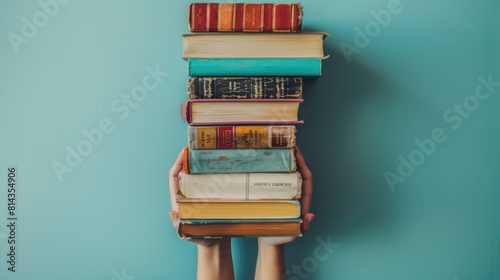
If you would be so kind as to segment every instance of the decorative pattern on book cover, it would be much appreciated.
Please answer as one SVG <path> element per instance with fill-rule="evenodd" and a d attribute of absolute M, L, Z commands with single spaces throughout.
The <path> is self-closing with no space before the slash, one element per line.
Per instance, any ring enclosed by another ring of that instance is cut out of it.
<path fill-rule="evenodd" d="M 301 30 L 303 13 L 301 3 L 293 4 L 281 4 L 263 3 L 259 4 L 241 3 L 190 3 L 188 9 L 188 26 L 190 31 L 195 32 L 220 31 L 235 32 L 296 32 Z"/>
<path fill-rule="evenodd" d="M 296 164 L 293 148 L 285 149 L 237 149 L 215 150 L 192 150 L 186 147 L 184 153 L 184 172 L 189 174 L 212 173 L 229 173 L 252 172 L 272 173 L 287 172 L 296 172 Z"/>
<path fill-rule="evenodd" d="M 295 147 L 295 136 L 296 130 L 295 126 L 273 126 L 200 126 L 196 127 L 190 126 L 188 129 L 188 141 L 190 149 L 237 149 L 260 148 L 290 148 Z"/>
<path fill-rule="evenodd" d="M 243 98 L 258 99 L 262 98 L 266 99 L 281 98 L 302 98 L 302 77 L 195 77 L 188 80 L 188 97 L 191 99 L 222 99 L 227 98 L 236 99 Z"/>
<path fill-rule="evenodd" d="M 205 199 L 229 199 L 248 200 L 271 199 L 300 199 L 302 191 L 302 178 L 299 172 L 285 173 L 246 173 L 216 174 L 187 174 L 184 172 L 179 172 L 179 185 L 180 195 L 186 198 Z"/>

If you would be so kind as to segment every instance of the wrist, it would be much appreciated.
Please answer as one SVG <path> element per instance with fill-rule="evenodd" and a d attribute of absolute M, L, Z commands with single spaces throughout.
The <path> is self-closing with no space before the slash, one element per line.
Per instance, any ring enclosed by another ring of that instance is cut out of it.
<path fill-rule="evenodd" d="M 223 239 L 211 245 L 204 244 L 197 244 L 198 252 L 198 263 L 197 280 L 210 280 L 214 279 L 227 280 L 234 280 L 234 276 L 231 252 L 231 239 Z"/>
<path fill-rule="evenodd" d="M 197 244 L 198 252 L 201 254 L 207 255 L 216 256 L 226 255 L 231 253 L 231 239 L 225 239 L 215 243 L 209 245 L 203 244 Z"/>
<path fill-rule="evenodd" d="M 285 246 L 284 244 L 274 245 L 269 244 L 260 238 L 259 237 L 258 242 L 259 248 L 256 269 L 256 275 L 255 279 L 259 280 L 282 279 L 285 272 L 284 248 Z"/>
<path fill-rule="evenodd" d="M 284 252 L 284 248 L 285 244 L 273 245 L 267 243 L 261 239 L 259 238 L 258 242 L 259 250 L 259 254 L 274 256 L 282 255 Z"/>

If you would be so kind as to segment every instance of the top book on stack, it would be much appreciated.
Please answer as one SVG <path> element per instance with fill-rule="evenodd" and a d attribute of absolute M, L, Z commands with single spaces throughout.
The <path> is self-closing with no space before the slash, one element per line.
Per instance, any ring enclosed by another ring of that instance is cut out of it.
<path fill-rule="evenodd" d="M 303 12 L 300 3 L 294 4 L 280 4 L 266 3 L 260 4 L 238 3 L 191 3 L 188 10 L 189 28 L 190 32 L 214 32 L 218 31 L 235 32 L 296 32 L 301 30 Z"/>

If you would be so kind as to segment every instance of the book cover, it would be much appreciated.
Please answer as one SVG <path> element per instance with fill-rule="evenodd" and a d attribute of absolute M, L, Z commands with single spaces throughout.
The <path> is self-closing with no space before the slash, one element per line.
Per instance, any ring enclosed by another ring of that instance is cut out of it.
<path fill-rule="evenodd" d="M 184 164 L 183 168 L 184 172 L 189 174 L 210 173 L 230 173 L 253 172 L 271 173 L 290 172 L 296 171 L 296 164 L 293 148 L 285 149 L 238 149 L 216 150 L 192 150 L 186 147 L 184 153 Z"/>
<path fill-rule="evenodd" d="M 264 219 L 296 219 L 301 217 L 301 208 L 300 201 L 296 200 L 234 200 L 212 199 L 186 199 L 178 198 L 178 211 L 180 219 Z"/>
<path fill-rule="evenodd" d="M 182 239 L 222 238 L 223 237 L 252 237 L 275 236 L 294 236 L 301 237 L 302 235 L 301 229 L 302 219 L 281 219 L 265 220 L 261 219 L 257 220 L 242 219 L 234 220 L 219 220 L 197 219 L 181 219 L 178 228 L 178 236 Z"/>
<path fill-rule="evenodd" d="M 302 178 L 299 172 L 285 173 L 241 173 L 219 174 L 187 174 L 183 171 L 179 175 L 179 186 L 181 194 L 184 198 L 211 199 L 229 199 L 248 200 L 281 199 L 300 199 L 302 190 Z"/>
<path fill-rule="evenodd" d="M 257 148 L 290 148 L 295 146 L 296 140 L 296 126 L 281 125 L 277 126 L 273 125 L 265 126 L 250 126 L 246 125 L 244 126 L 190 126 L 188 129 L 188 144 L 190 149 L 234 149 Z"/>
<path fill-rule="evenodd" d="M 325 58 L 324 49 L 324 39 L 330 35 L 323 32 L 283 33 L 230 33 L 213 32 L 209 33 L 190 33 L 182 35 L 183 41 L 183 59 L 194 58 Z"/>
<path fill-rule="evenodd" d="M 240 3 L 191 3 L 188 8 L 188 27 L 191 32 L 221 31 L 232 32 L 293 32 L 300 31 L 302 23 L 303 12 L 300 3 L 294 4 L 282 4 L 264 3 L 260 4 Z"/>
<path fill-rule="evenodd" d="M 218 99 L 231 98 L 235 99 L 246 98 L 250 99 L 297 98 L 302 98 L 302 77 L 251 77 L 246 76 L 242 77 L 193 77 L 188 80 L 188 97 L 191 99 Z"/>
<path fill-rule="evenodd" d="M 210 76 L 287 76 L 317 77 L 321 76 L 322 59 L 318 58 L 214 58 L 210 59 L 200 58 L 190 58 L 188 61 L 188 75 L 193 77 Z"/>
<path fill-rule="evenodd" d="M 181 117 L 190 125 L 196 126 L 241 125 L 281 125 L 300 124 L 304 122 L 298 119 L 298 108 L 303 99 L 196 99 L 186 101 L 181 104 Z"/>

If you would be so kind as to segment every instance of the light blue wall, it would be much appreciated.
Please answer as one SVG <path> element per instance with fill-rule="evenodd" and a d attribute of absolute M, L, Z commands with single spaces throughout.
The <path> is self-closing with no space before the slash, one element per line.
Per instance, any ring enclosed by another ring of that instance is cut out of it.
<path fill-rule="evenodd" d="M 326 50 L 331 56 L 324 64 L 323 78 L 306 82 L 300 116 L 306 123 L 299 127 L 298 142 L 315 177 L 313 207 L 316 217 L 311 232 L 286 248 L 289 279 L 393 280 L 473 280 L 500 279 L 500 191 L 499 186 L 500 144 L 500 86 L 479 89 L 480 99 L 474 96 L 480 77 L 500 82 L 499 1 L 421 1 L 401 0 L 399 6 L 388 0 L 320 1 L 304 0 L 304 31 L 328 31 L 332 36 L 325 41 Z M 167 173 L 178 152 L 186 143 L 186 126 L 180 118 L 179 104 L 186 99 L 187 64 L 182 59 L 181 34 L 187 32 L 187 1 L 72 1 L 59 7 L 38 31 L 29 30 L 17 53 L 8 38 L 11 32 L 21 36 L 24 16 L 31 22 L 43 10 L 36 1 L 1 1 L 0 7 L 0 171 L 0 279 L 133 279 L 193 279 L 195 275 L 196 246 L 177 238 L 168 218 L 169 202 Z M 17 166 L 17 273 L 7 272 L 7 192 L 6 171 L 8 166 Z M 256 253 L 255 240 L 234 240 L 234 255 L 237 279 L 253 279 Z M 53 169 L 55 162 L 66 164 L 67 149 L 86 148 L 84 130 L 91 131 L 102 126 L 107 132 L 79 163 L 73 157 L 73 167 L 59 179 Z M 126 108 L 121 96 L 130 94 L 156 66 L 169 76 L 159 77 L 157 86 L 146 93 L 143 101 Z M 389 5 L 393 13 L 383 26 L 374 22 L 374 15 Z M 373 36 L 363 43 L 355 29 L 369 26 Z M 402 158 L 417 165 L 413 170 L 398 170 Z M 460 115 L 452 110 L 465 101 L 470 111 Z M 415 141 L 426 142 L 427 154 L 420 151 Z M 392 172 L 393 187 L 386 179 L 386 172 Z M 335 244 L 327 250 L 320 246 L 329 242 Z M 291 272 L 294 266 L 302 272 Z"/>

